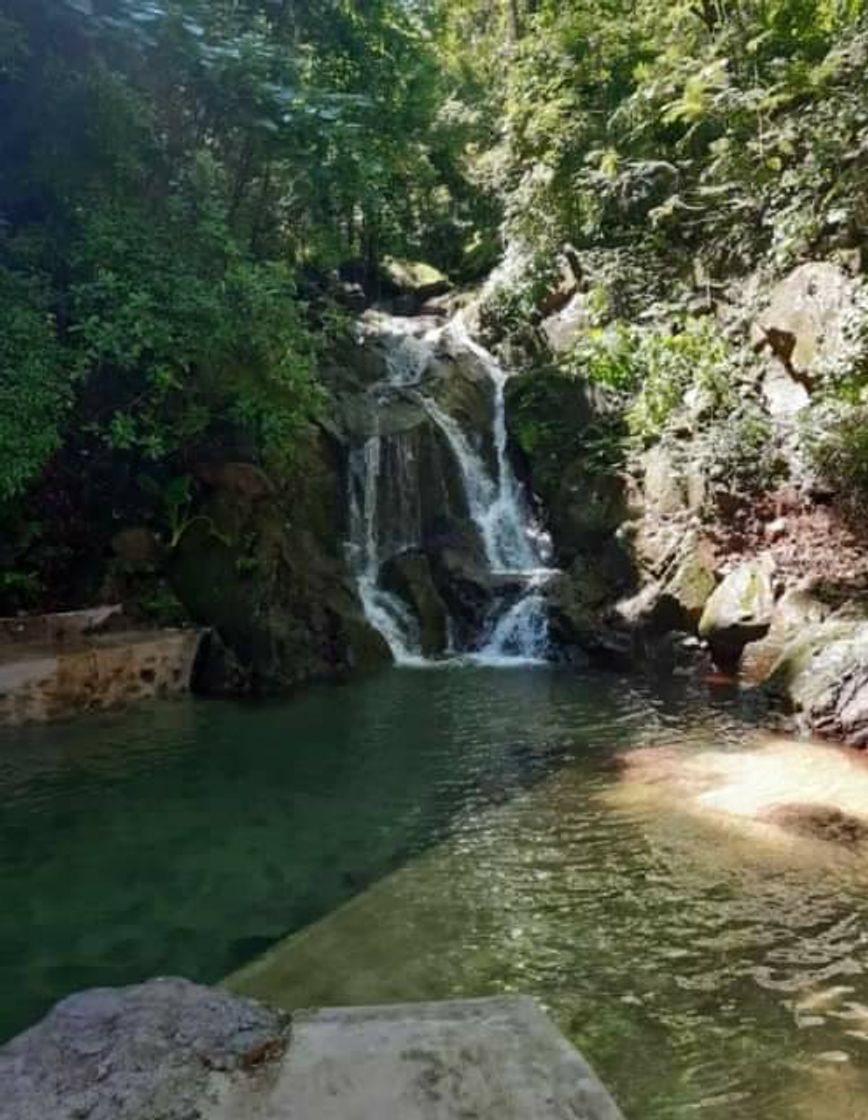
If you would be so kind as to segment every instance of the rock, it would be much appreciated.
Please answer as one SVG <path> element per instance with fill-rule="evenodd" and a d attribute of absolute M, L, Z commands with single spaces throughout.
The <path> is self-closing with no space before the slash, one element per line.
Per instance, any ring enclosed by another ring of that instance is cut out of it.
<path fill-rule="evenodd" d="M 759 316 L 753 331 L 754 340 L 758 345 L 767 347 L 786 372 L 798 381 L 810 383 L 824 363 L 833 359 L 846 345 L 845 332 L 848 316 L 854 306 L 855 287 L 853 279 L 839 266 L 830 262 L 816 261 L 800 265 L 772 290 L 768 308 Z"/>
<path fill-rule="evenodd" d="M 281 1056 L 289 1041 L 289 1017 L 253 1001 L 179 979 L 162 979 L 123 989 L 97 989 L 64 999 L 42 1022 L 0 1049 L 0 1082 L 3 1088 L 0 1112 L 11 1120 L 152 1120 L 189 1120 L 209 1113 L 206 1101 L 216 1082 L 240 1077 Z"/>
<path fill-rule="evenodd" d="M 387 257 L 384 262 L 384 271 L 387 282 L 397 292 L 413 297 L 420 302 L 442 295 L 449 291 L 451 285 L 447 277 L 435 267 L 427 263 Z"/>
<path fill-rule="evenodd" d="M 469 520 L 443 518 L 437 529 L 426 538 L 425 546 L 435 586 L 457 628 L 456 638 L 461 646 L 470 646 L 484 629 L 493 603 L 496 599 L 507 603 L 518 598 L 525 589 L 526 580 L 520 576 L 494 574 L 489 570 L 478 528 Z"/>
<path fill-rule="evenodd" d="M 775 361 L 770 363 L 762 383 L 762 391 L 768 412 L 774 418 L 789 418 L 803 410 L 810 402 L 809 393 L 805 386 L 796 381 L 779 362 Z"/>
<path fill-rule="evenodd" d="M 446 608 L 435 585 L 428 557 L 420 549 L 409 549 L 393 557 L 384 564 L 380 573 L 380 583 L 387 590 L 397 595 L 405 602 L 410 604 L 419 623 L 422 654 L 427 657 L 433 657 L 445 652 L 448 645 L 448 616 Z"/>
<path fill-rule="evenodd" d="M 643 489 L 646 501 L 662 515 L 671 515 L 677 513 L 687 506 L 687 498 L 684 482 L 676 466 L 673 455 L 665 445 L 657 444 L 646 452 L 643 461 L 644 474 Z"/>
<path fill-rule="evenodd" d="M 197 464 L 194 469 L 196 476 L 207 485 L 215 489 L 233 493 L 252 501 L 274 494 L 275 490 L 274 483 L 262 469 L 250 463 L 240 462 L 209 462 Z"/>
<path fill-rule="evenodd" d="M 767 677 L 780 657 L 787 643 L 796 638 L 806 630 L 825 620 L 831 614 L 831 608 L 812 593 L 809 585 L 790 587 L 775 605 L 768 634 L 760 640 L 749 643 L 744 649 L 740 665 L 740 675 L 747 683 L 758 684 Z"/>
<path fill-rule="evenodd" d="M 868 822 L 832 806 L 793 803 L 774 806 L 759 815 L 758 819 L 768 822 L 798 835 L 851 847 L 863 844 L 868 840 Z"/>
<path fill-rule="evenodd" d="M 255 1115 L 258 1120 L 493 1120 L 622 1120 L 621 1114 L 592 1070 L 529 997 L 508 996 L 497 998 L 300 1012 L 294 1015 L 292 1044 L 276 1075 L 264 1080 Z M 253 1120 L 250 1095 L 242 1081 L 233 1081 L 219 1108 L 205 1120 Z"/>
<path fill-rule="evenodd" d="M 717 587 L 714 557 L 709 546 L 694 536 L 688 539 L 682 551 L 681 557 L 672 575 L 662 586 L 648 614 L 648 624 L 651 629 L 659 632 L 680 631 L 691 633 L 695 632 L 708 602 Z"/>
<path fill-rule="evenodd" d="M 730 670 L 737 666 L 743 650 L 747 644 L 764 636 L 770 628 L 774 606 L 774 594 L 772 585 L 773 561 L 767 554 L 757 559 L 743 563 L 728 575 L 708 600 L 699 623 L 699 636 L 708 643 L 715 662 L 719 667 Z"/>
<path fill-rule="evenodd" d="M 558 355 L 569 352 L 573 348 L 583 332 L 590 326 L 592 320 L 587 305 L 587 296 L 581 293 L 575 293 L 570 297 L 564 306 L 543 320 L 541 327 L 543 333 L 553 354 Z"/>
<path fill-rule="evenodd" d="M 7 641 L 61 645 L 69 642 L 78 643 L 83 637 L 99 633 L 111 628 L 116 628 L 122 618 L 123 608 L 121 604 L 108 604 L 79 610 L 35 615 L 24 615 L 5 618 L 0 618 L 0 640 Z"/>
<path fill-rule="evenodd" d="M 156 536 L 150 529 L 143 527 L 133 527 L 119 531 L 111 540 L 112 549 L 125 571 L 140 573 L 154 570 L 163 559 L 163 550 Z"/>
<path fill-rule="evenodd" d="M 868 746 L 868 623 L 861 621 L 841 621 L 831 619 L 808 629 L 788 642 L 764 684 L 763 689 L 795 715 L 802 730 L 859 747 Z"/>
<path fill-rule="evenodd" d="M 629 514 L 623 477 L 615 473 L 602 473 L 589 469 L 582 460 L 576 460 L 563 470 L 560 485 L 549 510 L 550 518 L 549 523 L 559 563 L 566 566 L 578 555 L 598 555 L 612 541 Z"/>
<path fill-rule="evenodd" d="M 297 461 L 281 492 L 254 496 L 231 485 L 213 490 L 170 558 L 169 576 L 176 594 L 194 619 L 214 629 L 246 672 L 245 691 L 282 691 L 316 679 L 335 679 L 388 664 L 391 659 L 385 641 L 366 623 L 354 584 L 347 576 L 342 548 L 344 536 L 344 472 L 339 445 L 313 425 L 301 435 Z M 202 673 L 197 684 L 222 677 Z M 234 668 L 222 680 L 237 678 Z"/>
<path fill-rule="evenodd" d="M 423 385 L 426 393 L 435 400 L 441 408 L 460 424 L 463 431 L 490 440 L 494 411 L 494 387 L 490 376 L 481 360 L 469 350 L 451 344 L 447 337 L 438 349 L 433 362 L 426 369 Z"/>

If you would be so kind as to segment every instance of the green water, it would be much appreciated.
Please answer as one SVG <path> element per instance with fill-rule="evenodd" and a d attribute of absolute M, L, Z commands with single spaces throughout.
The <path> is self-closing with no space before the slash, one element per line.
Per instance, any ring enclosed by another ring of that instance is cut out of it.
<path fill-rule="evenodd" d="M 733 1120 L 863 1120 L 868 1114 L 868 871 L 851 858 L 832 861 L 770 851 L 674 809 L 622 799 L 613 756 L 631 747 L 664 744 L 688 751 L 743 748 L 756 734 L 735 701 L 715 700 L 672 686 L 667 695 L 634 680 L 547 670 L 397 671 L 345 688 L 316 690 L 279 705 L 179 702 L 47 729 L 4 732 L 0 758 L 0 1027 L 7 1036 L 37 1018 L 55 999 L 82 986 L 123 983 L 166 972 L 214 982 L 295 933 L 233 983 L 291 1004 L 394 1000 L 523 991 L 537 995 L 597 1067 L 632 1120 L 706 1117 Z"/>

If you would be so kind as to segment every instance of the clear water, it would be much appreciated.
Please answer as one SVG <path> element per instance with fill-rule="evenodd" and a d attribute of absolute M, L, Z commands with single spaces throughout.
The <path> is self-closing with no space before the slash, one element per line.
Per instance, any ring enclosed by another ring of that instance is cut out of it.
<path fill-rule="evenodd" d="M 187 701 L 55 727 L 3 733 L 0 769 L 0 1010 L 4 1036 L 24 1027 L 69 990 L 175 972 L 211 982 L 237 969 L 289 934 L 260 964 L 242 971 L 233 983 L 291 1003 L 352 1002 L 526 991 L 538 996 L 601 1072 L 631 1120 L 707 1117 L 717 1120 L 862 1120 L 868 1113 L 868 870 L 858 856 L 831 855 L 820 842 L 779 850 L 679 810 L 678 803 L 630 798 L 612 759 L 630 747 L 663 744 L 688 752 L 743 749 L 757 734 L 734 701 L 691 694 L 680 686 L 665 694 L 634 680 L 541 668 L 514 670 L 454 669 L 395 671 L 345 688 L 314 690 L 291 702 L 257 705 Z"/>

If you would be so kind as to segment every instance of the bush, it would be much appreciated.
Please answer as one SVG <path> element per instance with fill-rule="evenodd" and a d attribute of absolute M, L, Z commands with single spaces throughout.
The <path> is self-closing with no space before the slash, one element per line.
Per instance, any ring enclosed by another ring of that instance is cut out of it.
<path fill-rule="evenodd" d="M 829 403 L 807 419 L 803 431 L 803 444 L 808 463 L 823 481 L 828 484 L 847 506 L 862 514 L 868 512 L 868 404 L 852 405 Z"/>
<path fill-rule="evenodd" d="M 63 419 L 70 403 L 73 377 L 62 359 L 53 320 L 37 287 L 32 283 L 26 283 L 0 266 L 0 502 L 7 501 L 21 494 L 38 474 L 61 443 Z"/>

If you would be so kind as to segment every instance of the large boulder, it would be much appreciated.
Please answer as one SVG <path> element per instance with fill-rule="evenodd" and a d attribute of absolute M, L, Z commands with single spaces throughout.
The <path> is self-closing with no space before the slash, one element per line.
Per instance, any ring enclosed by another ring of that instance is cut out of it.
<path fill-rule="evenodd" d="M 10 1120 L 143 1120 L 148 1116 L 165 1120 L 188 1120 L 201 1115 L 202 1106 L 216 1088 L 215 1080 L 242 1078 L 282 1055 L 289 1043 L 289 1016 L 228 992 L 202 987 L 180 979 L 162 979 L 123 989 L 98 989 L 67 997 L 42 1022 L 0 1049 L 1 1113 Z"/>
<path fill-rule="evenodd" d="M 773 289 L 767 307 L 759 316 L 751 332 L 756 349 L 768 351 L 768 363 L 762 386 L 767 408 L 772 416 L 786 418 L 804 409 L 809 404 L 809 390 L 823 371 L 846 359 L 850 343 L 848 328 L 857 309 L 857 285 L 853 278 L 837 264 L 825 260 L 801 264 Z"/>
<path fill-rule="evenodd" d="M 568 298 L 568 302 L 558 310 L 544 318 L 541 325 L 542 331 L 553 354 L 557 355 L 569 352 L 576 344 L 584 331 L 591 325 L 592 317 L 588 305 L 588 295 L 577 292 Z"/>
<path fill-rule="evenodd" d="M 846 345 L 846 324 L 854 307 L 855 287 L 853 278 L 837 265 L 830 262 L 816 261 L 802 264 L 787 276 L 772 292 L 768 306 L 758 318 L 754 331 L 756 341 L 767 346 L 774 356 L 796 380 L 810 382 L 824 364 L 834 359 Z"/>
<path fill-rule="evenodd" d="M 278 488 L 253 496 L 248 490 L 225 486 L 217 475 L 169 560 L 169 574 L 176 594 L 195 621 L 214 628 L 233 656 L 231 677 L 221 688 L 212 667 L 196 685 L 223 691 L 236 685 L 238 663 L 245 668 L 248 688 L 258 691 L 285 690 L 310 680 L 335 678 L 388 663 L 391 658 L 384 641 L 365 620 L 354 585 L 347 575 L 341 548 L 345 537 L 343 468 L 339 447 L 321 430 L 312 426 L 304 435 L 293 474 Z"/>
<path fill-rule="evenodd" d="M 785 705 L 796 717 L 802 730 L 859 747 L 868 747 L 868 622 L 828 620 L 807 630 L 786 645 L 764 686 L 765 691 Z"/>
<path fill-rule="evenodd" d="M 699 636 L 707 642 L 717 665 L 727 670 L 736 668 L 746 645 L 765 636 L 771 624 L 775 601 L 772 577 L 775 566 L 770 556 L 764 555 L 756 559 L 742 563 L 729 574 L 711 596 L 706 604 L 699 623 Z"/>
<path fill-rule="evenodd" d="M 761 683 L 772 671 L 789 643 L 828 618 L 832 611 L 831 606 L 816 594 L 808 583 L 789 588 L 776 603 L 768 633 L 760 640 L 750 643 L 745 647 L 740 664 L 740 674 L 743 680 L 751 684 Z"/>
<path fill-rule="evenodd" d="M 662 632 L 676 631 L 695 632 L 708 602 L 717 587 L 714 557 L 709 546 L 695 535 L 691 535 L 687 540 L 669 578 L 663 581 L 648 613 L 648 622 L 652 629 Z"/>

